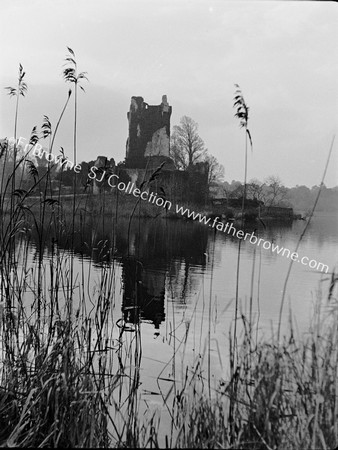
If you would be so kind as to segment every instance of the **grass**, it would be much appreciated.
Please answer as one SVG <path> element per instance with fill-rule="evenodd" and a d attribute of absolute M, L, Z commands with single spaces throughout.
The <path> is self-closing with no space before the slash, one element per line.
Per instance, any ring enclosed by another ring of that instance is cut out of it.
<path fill-rule="evenodd" d="M 209 293 L 209 305 L 204 308 L 207 324 L 206 341 L 202 342 L 202 333 L 187 324 L 184 335 L 178 333 L 179 324 L 174 323 L 169 335 L 174 343 L 170 363 L 174 378 L 164 379 L 164 373 L 158 374 L 157 383 L 164 380 L 171 386 L 166 394 L 161 394 L 170 423 L 163 428 L 160 416 L 150 408 L 144 415 L 140 407 L 140 394 L 143 346 L 141 323 L 127 324 L 119 311 L 121 296 L 117 289 L 117 266 L 113 255 L 119 218 L 125 215 L 129 219 L 128 234 L 132 222 L 141 227 L 141 217 L 156 217 L 157 207 L 125 195 L 103 193 L 98 202 L 92 195 L 62 197 L 62 189 L 57 196 L 50 197 L 51 166 L 42 174 L 19 153 L 16 142 L 13 149 L 3 145 L 0 154 L 1 183 L 0 200 L 0 315 L 1 319 L 0 360 L 0 446 L 6 447 L 155 448 L 162 446 L 169 448 L 290 449 L 310 448 L 329 449 L 338 445 L 338 349 L 338 305 L 334 295 L 338 278 L 332 274 L 328 303 L 330 314 L 325 313 L 319 307 L 306 336 L 297 337 L 291 321 L 286 335 L 281 339 L 280 330 L 267 341 L 260 340 L 255 333 L 251 305 L 248 317 L 241 313 L 235 333 L 229 332 L 229 369 L 225 378 L 213 383 L 211 371 L 211 330 L 213 326 L 212 283 Z M 51 152 L 56 133 L 70 98 L 69 93 L 54 131 L 46 115 L 41 129 Z M 189 365 L 184 357 L 188 336 L 193 333 L 194 342 L 200 339 L 198 356 Z M 18 88 L 9 92 L 16 97 L 15 134 L 17 130 L 19 99 L 28 89 L 23 83 L 24 71 L 20 65 Z M 105 255 L 107 263 L 94 271 L 92 258 L 88 261 L 84 246 L 91 252 L 94 245 Z M 30 149 L 40 139 L 34 127 L 30 142 Z M 95 239 L 101 229 L 105 230 L 105 240 L 99 243 Z M 110 214 L 114 227 L 105 228 L 105 220 Z M 74 120 L 74 156 L 76 156 L 76 114 Z M 85 231 L 88 221 L 91 225 L 91 242 Z M 29 179 L 23 176 L 25 164 L 28 169 Z"/>

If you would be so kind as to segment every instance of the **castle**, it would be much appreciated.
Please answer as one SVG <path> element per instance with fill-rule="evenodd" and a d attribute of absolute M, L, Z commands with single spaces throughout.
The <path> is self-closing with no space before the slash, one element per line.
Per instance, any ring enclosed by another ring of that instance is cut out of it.
<path fill-rule="evenodd" d="M 177 170 L 173 161 L 170 157 L 170 120 L 173 108 L 168 104 L 167 96 L 163 94 L 161 105 L 148 105 L 141 96 L 132 96 L 130 108 L 127 114 L 128 124 L 128 136 L 126 147 L 125 170 L 131 181 L 139 185 L 144 180 L 149 178 L 156 168 L 162 166 L 155 188 L 161 187 L 171 201 L 192 201 L 196 203 L 206 203 L 208 196 L 208 164 L 202 162 L 191 166 L 187 171 Z"/>

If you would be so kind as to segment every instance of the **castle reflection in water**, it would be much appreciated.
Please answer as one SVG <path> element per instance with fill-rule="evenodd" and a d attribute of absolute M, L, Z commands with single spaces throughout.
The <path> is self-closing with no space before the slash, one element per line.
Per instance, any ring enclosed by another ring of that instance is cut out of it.
<path fill-rule="evenodd" d="M 206 250 L 208 239 L 207 229 L 180 221 L 167 221 L 162 219 L 155 221 L 144 221 L 141 227 L 136 225 L 131 228 L 128 240 L 128 234 L 123 233 L 123 228 L 119 228 L 119 232 L 117 236 L 117 246 L 123 255 L 121 259 L 123 283 L 124 288 L 122 306 L 125 322 L 137 323 L 140 319 L 154 324 L 155 329 L 159 329 L 160 325 L 165 319 L 165 302 L 166 292 L 171 293 L 174 301 L 184 301 L 187 291 L 192 288 L 192 281 L 189 277 L 189 269 L 190 265 L 205 266 L 206 260 Z"/>
<path fill-rule="evenodd" d="M 124 321 L 135 324 L 142 320 L 153 324 L 156 330 L 165 319 L 165 301 L 166 297 L 176 302 L 184 302 L 188 293 L 193 289 L 196 282 L 190 275 L 190 266 L 199 266 L 202 271 L 206 264 L 206 255 L 208 240 L 208 231 L 206 227 L 191 222 L 187 223 L 181 220 L 169 220 L 159 217 L 155 219 L 133 219 L 130 228 L 128 219 L 120 219 L 116 225 L 112 219 L 106 218 L 98 224 L 90 221 L 85 225 L 81 223 L 80 232 L 74 234 L 74 242 L 69 242 L 64 233 L 53 239 L 60 248 L 68 250 L 73 246 L 75 254 L 90 259 L 95 266 L 111 265 L 117 262 L 121 266 L 123 291 L 121 304 Z M 52 244 L 46 242 L 47 247 Z"/>

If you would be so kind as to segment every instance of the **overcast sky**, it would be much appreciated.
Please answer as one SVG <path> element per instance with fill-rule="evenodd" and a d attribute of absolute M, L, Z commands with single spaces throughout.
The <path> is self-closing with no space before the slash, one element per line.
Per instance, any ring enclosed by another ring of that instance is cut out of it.
<path fill-rule="evenodd" d="M 18 134 L 28 139 L 33 126 L 41 124 L 43 115 L 48 115 L 54 125 L 66 99 L 68 88 L 62 79 L 62 67 L 68 46 L 74 50 L 80 71 L 88 71 L 89 82 L 84 84 L 87 93 L 79 93 L 78 160 L 91 160 L 102 154 L 114 158 L 118 162 L 124 159 L 128 127 L 126 115 L 133 95 L 142 96 L 148 104 L 160 104 L 164 93 L 173 108 L 171 126 L 178 124 L 183 114 L 192 117 L 199 125 L 199 132 L 209 151 L 225 166 L 225 180 L 242 180 L 244 171 L 244 133 L 234 116 L 233 102 L 234 84 L 238 83 L 250 108 L 249 126 L 254 144 L 253 153 L 249 153 L 248 178 L 263 179 L 272 174 L 279 175 L 286 186 L 319 184 L 332 137 L 337 130 L 338 40 L 338 4 L 329 2 L 229 1 L 194 1 L 35 0 L 0 0 L 2 23 L 1 56 L 1 90 L 0 137 L 13 136 L 15 101 L 7 96 L 3 86 L 15 85 L 19 62 L 24 66 L 29 90 L 26 98 L 21 102 Z M 72 161 L 72 127 L 73 107 L 69 107 L 64 118 L 57 143 L 65 148 L 66 153 Z M 327 186 L 338 185 L 338 136 L 326 180 Z"/>

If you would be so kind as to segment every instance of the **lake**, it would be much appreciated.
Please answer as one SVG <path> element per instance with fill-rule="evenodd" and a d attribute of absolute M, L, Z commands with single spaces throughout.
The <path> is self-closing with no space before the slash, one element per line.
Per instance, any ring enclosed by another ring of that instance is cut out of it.
<path fill-rule="evenodd" d="M 144 411 L 155 406 L 163 410 L 163 400 L 171 392 L 172 382 L 184 379 L 186 365 L 192 370 L 198 363 L 214 381 L 214 386 L 227 377 L 229 357 L 229 333 L 233 331 L 235 322 L 236 286 L 239 239 L 192 221 L 134 218 L 131 223 L 126 219 L 98 216 L 74 228 L 74 242 L 70 243 L 68 233 L 61 234 L 58 239 L 51 236 L 45 243 L 43 252 L 47 281 L 50 276 L 48 266 L 57 248 L 67 264 L 70 245 L 74 248 L 74 279 L 85 280 L 87 300 L 89 309 L 92 296 L 99 291 L 103 272 L 111 281 L 112 321 L 131 335 L 136 324 L 140 324 L 142 351 L 140 374 L 140 404 Z M 269 338 L 277 329 L 281 299 L 285 280 L 291 259 L 242 240 L 240 248 L 240 266 L 238 284 L 238 332 L 242 330 L 242 314 L 248 318 L 251 314 L 254 330 L 259 338 Z M 291 311 L 295 328 L 301 333 L 306 330 L 310 322 L 314 306 L 319 299 L 325 306 L 329 287 L 330 275 L 295 262 L 292 267 L 286 290 L 282 324 L 282 332 L 287 330 Z M 335 269 L 338 257 L 338 220 L 336 216 L 316 215 L 312 220 L 298 250 L 298 254 L 328 265 L 330 273 Z M 259 237 L 294 251 L 306 221 L 268 222 L 265 229 L 261 224 L 247 225 L 244 231 L 257 233 Z M 38 260 L 39 251 L 33 234 L 30 241 L 30 258 L 28 265 L 34 266 Z"/>
<path fill-rule="evenodd" d="M 217 389 L 223 381 L 229 380 L 229 337 L 233 335 L 236 322 L 238 342 L 241 343 L 243 328 L 250 323 L 257 339 L 271 339 L 271 334 L 276 335 L 283 289 L 291 259 L 246 241 L 241 241 L 238 281 L 237 274 L 239 239 L 196 222 L 163 218 L 145 219 L 134 217 L 132 221 L 111 215 L 88 215 L 77 217 L 72 234 L 63 223 L 60 234 L 54 234 L 52 225 L 44 234 L 46 238 L 43 242 L 31 231 L 21 242 L 28 244 L 29 256 L 21 270 L 30 289 L 25 292 L 25 302 L 28 313 L 37 295 L 31 287 L 41 288 L 48 308 L 48 298 L 56 298 L 54 279 L 58 276 L 62 280 L 57 297 L 66 299 L 71 290 L 74 298 L 82 301 L 82 314 L 90 316 L 98 300 L 108 301 L 112 306 L 108 322 L 110 329 L 107 345 L 115 355 L 125 355 L 120 365 L 128 383 L 136 374 L 141 415 L 157 410 L 161 412 L 161 422 L 164 431 L 169 433 L 170 421 L 169 405 L 184 383 L 186 375 L 199 371 L 201 385 Z M 326 307 L 331 275 L 294 261 L 287 285 L 281 325 L 282 334 L 287 332 L 291 316 L 295 332 L 300 334 L 307 330 L 316 303 Z M 330 273 L 335 270 L 338 257 L 338 217 L 318 214 L 312 220 L 298 248 L 299 258 L 304 257 L 327 265 Z M 259 237 L 293 252 L 306 225 L 305 221 L 248 224 L 243 232 L 254 233 Z M 38 267 L 41 254 L 44 262 L 43 284 L 39 282 Z M 130 350 L 135 345 L 139 347 L 137 362 Z M 238 299 L 237 321 L 235 320 L 236 294 Z M 71 270 L 74 288 L 69 282 Z M 115 373 L 117 367 L 115 362 L 111 369 Z M 73 306 L 75 312 L 77 308 L 76 301 Z"/>

